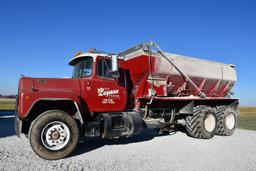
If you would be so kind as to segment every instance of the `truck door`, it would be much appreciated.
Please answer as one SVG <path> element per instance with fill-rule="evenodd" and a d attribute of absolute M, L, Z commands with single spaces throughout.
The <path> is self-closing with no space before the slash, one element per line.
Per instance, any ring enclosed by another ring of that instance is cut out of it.
<path fill-rule="evenodd" d="M 125 74 L 121 73 L 119 78 L 113 78 L 111 73 L 110 72 L 111 67 L 111 63 L 110 59 L 101 57 L 98 57 L 96 61 L 96 74 L 95 78 L 93 82 L 93 92 L 94 108 L 95 112 L 106 112 L 123 111 L 125 108 L 127 100 L 127 91 L 126 91 L 124 75 Z"/>
<path fill-rule="evenodd" d="M 81 58 L 80 61 L 79 61 L 75 64 L 73 74 L 73 78 L 77 78 L 80 80 L 81 90 L 81 95 L 83 99 L 87 106 L 87 108 L 92 109 L 94 106 L 92 99 L 93 95 L 92 87 L 91 86 L 93 70 L 93 58 L 88 56 L 88 57 Z"/>

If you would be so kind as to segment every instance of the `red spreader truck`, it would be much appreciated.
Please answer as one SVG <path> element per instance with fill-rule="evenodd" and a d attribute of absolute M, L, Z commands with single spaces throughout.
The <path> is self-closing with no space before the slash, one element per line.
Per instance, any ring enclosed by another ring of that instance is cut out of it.
<path fill-rule="evenodd" d="M 66 157 L 72 153 L 81 137 L 88 137 L 99 136 L 103 138 L 129 137 L 141 133 L 143 129 L 154 129 L 162 133 L 167 133 L 181 128 L 185 128 L 189 136 L 202 139 L 209 139 L 216 135 L 228 136 L 232 135 L 237 125 L 237 120 L 239 100 L 231 97 L 231 90 L 237 79 L 234 65 L 221 63 L 163 52 L 155 42 L 150 42 L 139 45 L 117 54 L 103 52 L 92 49 L 86 53 L 78 52 L 69 63 L 73 68 L 73 78 L 40 78 L 22 77 L 19 81 L 15 120 L 16 133 L 18 137 L 22 133 L 28 137 L 32 148 L 36 154 L 45 159 L 52 160 Z"/>

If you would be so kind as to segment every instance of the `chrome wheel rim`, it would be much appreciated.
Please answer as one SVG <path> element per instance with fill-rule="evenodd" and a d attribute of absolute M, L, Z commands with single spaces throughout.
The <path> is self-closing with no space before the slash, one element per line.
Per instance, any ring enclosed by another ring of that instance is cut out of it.
<path fill-rule="evenodd" d="M 49 150 L 56 151 L 61 149 L 65 147 L 69 141 L 70 139 L 70 131 L 66 124 L 63 123 L 58 121 L 55 121 L 51 122 L 44 127 L 41 133 L 41 140 L 44 146 Z"/>
<path fill-rule="evenodd" d="M 206 131 L 211 132 L 213 132 L 216 126 L 216 122 L 215 118 L 213 114 L 208 114 L 205 119 L 204 122 L 204 126 Z"/>

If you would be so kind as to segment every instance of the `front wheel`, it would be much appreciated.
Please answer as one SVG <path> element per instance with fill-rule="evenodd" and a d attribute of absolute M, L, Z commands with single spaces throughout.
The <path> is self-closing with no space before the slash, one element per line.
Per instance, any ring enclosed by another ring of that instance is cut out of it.
<path fill-rule="evenodd" d="M 79 138 L 79 129 L 77 124 L 73 118 L 67 113 L 63 111 L 55 110 L 45 112 L 36 119 L 30 127 L 29 136 L 30 143 L 33 150 L 36 154 L 42 158 L 50 160 L 54 160 L 64 158 L 71 154 L 75 148 L 78 142 Z"/>

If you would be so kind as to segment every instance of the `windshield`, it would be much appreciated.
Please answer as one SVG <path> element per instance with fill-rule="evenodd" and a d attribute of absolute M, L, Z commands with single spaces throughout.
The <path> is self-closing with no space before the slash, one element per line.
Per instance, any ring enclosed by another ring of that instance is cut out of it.
<path fill-rule="evenodd" d="M 88 57 L 86 58 L 85 58 L 79 62 L 74 65 L 73 75 L 72 77 L 74 78 L 87 77 L 91 75 L 92 71 L 92 65 L 93 61 L 92 57 Z"/>

